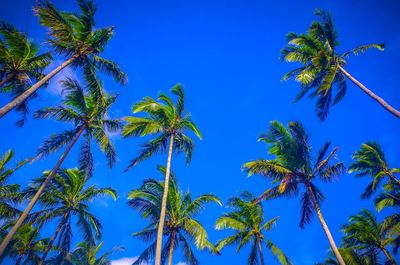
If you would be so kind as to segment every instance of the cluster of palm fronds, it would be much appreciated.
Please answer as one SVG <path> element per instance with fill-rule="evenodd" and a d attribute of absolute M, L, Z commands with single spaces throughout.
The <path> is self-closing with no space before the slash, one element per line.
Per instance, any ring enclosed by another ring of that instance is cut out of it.
<path fill-rule="evenodd" d="M 24 115 L 17 125 L 22 126 L 28 115 L 28 102 L 35 97 L 39 88 L 47 85 L 50 80 L 66 67 L 80 68 L 81 80 L 67 78 L 59 84 L 64 89 L 61 105 L 36 110 L 32 116 L 37 119 L 50 119 L 69 124 L 70 129 L 50 135 L 38 149 L 36 155 L 13 166 L 8 166 L 15 154 L 10 150 L 5 152 L 0 161 L 0 260 L 11 260 L 18 264 L 110 264 L 109 256 L 115 249 L 97 257 L 101 247 L 102 226 L 100 220 L 91 211 L 90 202 L 101 196 L 109 196 L 116 200 L 117 192 L 109 187 L 103 188 L 87 184 L 94 172 L 93 143 L 99 146 L 111 168 L 117 160 L 116 151 L 108 134 L 121 131 L 123 137 L 154 136 L 143 145 L 139 153 L 127 166 L 127 170 L 160 153 L 167 154 L 167 165 L 158 167 L 165 181 L 145 180 L 141 186 L 128 194 L 128 203 L 150 223 L 141 231 L 137 232 L 133 236 L 150 243 L 134 264 L 154 261 L 156 265 L 173 262 L 173 254 L 177 249 L 181 249 L 186 262 L 191 265 L 200 264 L 195 255 L 195 250 L 206 250 L 219 256 L 225 247 L 237 245 L 236 252 L 250 244 L 248 264 L 264 264 L 264 250 L 268 249 L 281 265 L 293 263 L 276 244 L 265 236 L 275 226 L 279 218 L 265 219 L 262 201 L 285 197 L 300 197 L 301 204 L 300 227 L 304 228 L 316 214 L 328 239 L 332 253 L 323 264 L 396 264 L 395 257 L 400 246 L 400 182 L 397 176 L 400 169 L 390 168 L 379 143 L 367 142 L 355 153 L 348 172 L 373 178 L 362 195 L 362 200 L 373 197 L 377 212 L 390 208 L 392 213 L 381 221 L 370 211 L 364 210 L 350 218 L 348 224 L 344 225 L 341 246 L 337 246 L 322 214 L 321 205 L 325 198 L 317 185 L 318 181 L 331 182 L 347 171 L 344 163 L 337 158 L 338 148 L 326 142 L 317 153 L 313 154 L 309 135 L 301 123 L 293 121 L 286 125 L 273 120 L 267 132 L 258 138 L 266 143 L 272 159 L 261 159 L 245 163 L 242 168 L 250 175 L 258 174 L 270 180 L 271 186 L 259 197 L 247 192 L 228 200 L 229 211 L 222 214 L 216 221 L 216 230 L 229 229 L 234 233 L 214 243 L 209 240 L 207 231 L 196 218 L 204 209 L 207 203 L 223 204 L 214 194 L 204 194 L 193 199 L 189 192 L 181 192 L 177 178 L 171 169 L 173 155 L 185 153 L 187 164 L 191 161 L 195 143 L 188 132 L 201 139 L 201 133 L 186 110 L 184 89 L 179 83 L 170 90 L 176 100 L 163 93 L 156 98 L 147 97 L 132 106 L 133 115 L 119 119 L 111 118 L 108 112 L 117 97 L 106 92 L 97 74 L 100 70 L 124 85 L 128 79 L 117 64 L 100 56 L 114 32 L 114 27 L 96 28 L 94 18 L 96 7 L 91 0 L 78 0 L 80 13 L 58 11 L 49 1 L 41 1 L 33 9 L 41 24 L 47 28 L 52 52 L 43 52 L 24 34 L 6 22 L 0 22 L 0 92 L 12 94 L 12 100 L 0 109 L 0 119 L 13 109 Z M 345 70 L 346 60 L 350 53 L 357 54 L 371 48 L 384 49 L 382 44 L 363 45 L 351 51 L 340 54 L 336 52 L 338 41 L 331 17 L 326 12 L 316 11 L 323 21 L 313 22 L 305 34 L 288 33 L 288 46 L 282 50 L 282 58 L 289 62 L 299 62 L 301 66 L 285 75 L 284 79 L 294 78 L 302 85 L 296 101 L 308 93 L 317 100 L 316 109 L 318 118 L 325 120 L 332 105 L 340 102 L 347 92 L 346 77 L 392 114 L 400 118 L 399 112 L 363 85 Z M 61 155 L 52 169 L 44 172 L 24 187 L 8 183 L 12 174 L 21 167 L 62 151 Z M 79 157 L 75 168 L 66 169 L 61 166 L 75 146 L 79 146 Z M 65 62 L 45 74 L 54 56 L 66 56 Z M 58 223 L 50 237 L 41 237 L 41 232 L 51 222 Z M 83 241 L 72 250 L 72 238 L 78 232 Z"/>

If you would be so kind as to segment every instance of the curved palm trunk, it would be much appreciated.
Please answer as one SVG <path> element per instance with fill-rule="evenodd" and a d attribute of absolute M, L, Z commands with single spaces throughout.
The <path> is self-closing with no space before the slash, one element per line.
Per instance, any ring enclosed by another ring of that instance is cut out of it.
<path fill-rule="evenodd" d="M 394 108 L 384 100 L 380 97 L 374 93 L 366 87 L 364 85 L 351 75 L 343 68 L 339 65 L 338 67 L 342 73 L 369 96 L 377 102 L 384 108 L 392 114 L 398 118 L 400 118 L 400 111 L 399 111 Z"/>
<path fill-rule="evenodd" d="M 79 57 L 79 54 L 76 54 L 63 63 L 55 69 L 41 79 L 27 90 L 7 104 L 0 109 L 0 118 L 1 118 L 9 112 L 28 99 L 33 94 L 42 86 L 53 77 Z"/>
<path fill-rule="evenodd" d="M 257 244 L 258 246 L 260 259 L 261 265 L 264 265 L 265 264 L 264 261 L 262 250 L 261 242 L 259 237 L 257 237 Z"/>
<path fill-rule="evenodd" d="M 165 219 L 166 208 L 167 198 L 169 186 L 170 170 L 172 157 L 173 145 L 174 137 L 173 133 L 170 137 L 170 143 L 168 153 L 167 165 L 166 170 L 164 185 L 164 188 L 162 200 L 160 217 L 158 227 L 157 233 L 156 252 L 155 265 L 160 265 L 161 263 L 162 240 L 164 223 Z"/>
<path fill-rule="evenodd" d="M 5 79 L 0 81 L 0 88 L 2 87 L 13 78 L 15 77 L 15 73 L 11 73 L 7 75 Z"/>
<path fill-rule="evenodd" d="M 41 259 L 38 264 L 41 265 L 43 264 L 48 254 L 48 253 L 51 249 L 62 227 L 66 222 L 68 217 L 69 217 L 69 212 L 66 212 L 63 216 L 62 220 L 61 221 L 51 239 L 47 247 L 46 248 L 44 253 Z"/>
<path fill-rule="evenodd" d="M 171 236 L 171 243 L 169 251 L 168 265 L 172 265 L 173 258 L 173 254 L 175 241 L 175 231 L 172 231 Z"/>
<path fill-rule="evenodd" d="M 331 248 L 337 260 L 340 265 L 346 265 L 337 247 L 328 227 L 324 219 L 321 211 L 319 206 L 312 189 L 310 185 L 306 183 L 306 187 L 309 194 L 313 203 L 315 210 L 317 213 L 320 222 L 328 239 Z"/>
<path fill-rule="evenodd" d="M 39 197 L 58 170 L 67 156 L 74 145 L 80 137 L 87 125 L 83 125 L 76 135 L 74 137 L 60 158 L 51 172 L 44 181 L 39 188 L 35 195 L 33 196 L 28 205 L 17 221 L 2 242 L 0 246 L 0 257 L 2 256 L 6 248 L 10 242 L 16 232 L 20 227 L 23 223 L 34 206 L 39 198 Z"/>
<path fill-rule="evenodd" d="M 388 262 L 389 262 L 389 264 L 393 265 L 397 265 L 397 264 L 393 258 L 388 251 L 387 251 L 385 247 L 381 247 L 383 248 L 381 249 L 386 257 Z"/>

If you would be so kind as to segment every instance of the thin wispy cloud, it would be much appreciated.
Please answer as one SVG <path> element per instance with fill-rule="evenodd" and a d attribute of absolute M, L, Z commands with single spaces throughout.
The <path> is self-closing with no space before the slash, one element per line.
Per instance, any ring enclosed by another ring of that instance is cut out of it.
<path fill-rule="evenodd" d="M 70 67 L 65 67 L 61 72 L 56 75 L 50 80 L 49 84 L 46 89 L 50 94 L 61 97 L 62 96 L 62 92 L 61 81 L 67 78 L 67 77 L 71 78 L 76 79 L 77 77 L 75 70 Z M 51 63 L 48 67 L 48 71 L 51 71 L 63 63 L 64 62 L 60 60 L 56 60 Z"/>
<path fill-rule="evenodd" d="M 111 261 L 111 265 L 131 265 L 138 259 L 137 255 L 136 257 L 125 257 L 115 260 L 113 260 Z M 141 265 L 149 265 L 149 263 L 141 263 Z"/>

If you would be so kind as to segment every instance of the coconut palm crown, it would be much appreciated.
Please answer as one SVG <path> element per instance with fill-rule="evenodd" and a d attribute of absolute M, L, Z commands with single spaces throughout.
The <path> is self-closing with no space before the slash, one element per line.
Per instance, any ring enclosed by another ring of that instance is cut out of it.
<path fill-rule="evenodd" d="M 337 33 L 334 27 L 333 20 L 329 13 L 320 10 L 316 10 L 315 14 L 321 18 L 321 21 L 312 22 L 306 34 L 297 34 L 292 32 L 287 34 L 287 46 L 281 50 L 282 59 L 288 62 L 296 62 L 302 65 L 287 73 L 282 80 L 287 80 L 293 78 L 301 84 L 301 88 L 295 99 L 296 102 L 302 98 L 307 94 L 312 98 L 316 98 L 316 114 L 321 120 L 325 120 L 332 105 L 339 103 L 344 98 L 347 89 L 346 78 L 350 79 L 356 85 L 396 117 L 400 118 L 400 112 L 395 109 L 349 74 L 344 68 L 347 64 L 346 60 L 351 53 L 357 55 L 373 48 L 383 51 L 385 45 L 381 44 L 374 44 L 362 45 L 350 51 L 342 53 L 338 53 L 337 49 L 339 44 Z"/>
<path fill-rule="evenodd" d="M 269 239 L 265 237 L 265 232 L 269 232 L 276 224 L 279 218 L 278 216 L 268 220 L 264 220 L 264 215 L 263 208 L 260 202 L 254 203 L 255 198 L 250 192 L 243 192 L 241 196 L 231 198 L 228 203 L 232 211 L 224 214 L 217 219 L 215 226 L 217 230 L 227 229 L 234 230 L 234 234 L 223 239 L 217 242 L 217 249 L 220 250 L 225 247 L 236 244 L 238 245 L 235 251 L 239 252 L 243 246 L 250 244 L 251 246 L 250 254 L 248 258 L 247 264 L 251 265 L 260 264 L 264 264 L 263 249 L 264 244 L 278 261 L 280 264 L 287 265 L 292 264 L 289 258 Z"/>
<path fill-rule="evenodd" d="M 162 251 L 162 265 L 168 258 L 168 265 L 172 264 L 173 256 L 174 251 L 181 247 L 186 264 L 195 265 L 200 263 L 195 256 L 191 245 L 193 243 L 196 248 L 200 250 L 206 249 L 213 253 L 218 253 L 215 247 L 208 239 L 208 235 L 206 230 L 195 217 L 204 210 L 205 204 L 212 202 L 222 205 L 220 201 L 216 196 L 209 194 L 203 194 L 193 199 L 188 191 L 183 193 L 179 188 L 174 180 L 175 176 L 171 180 L 169 184 L 164 234 L 167 238 Z M 157 229 L 159 220 L 161 203 L 164 189 L 164 183 L 150 179 L 144 181 L 141 187 L 130 192 L 128 196 L 128 204 L 140 213 L 142 217 L 149 220 L 150 224 L 142 231 L 133 234 L 133 236 L 152 243 L 139 257 L 134 264 L 141 264 L 141 262 L 149 262 L 153 258 L 155 253 Z M 160 167 L 161 172 L 165 174 L 165 167 Z"/>
<path fill-rule="evenodd" d="M 258 140 L 267 143 L 269 146 L 268 151 L 275 159 L 260 159 L 249 162 L 243 165 L 243 169 L 250 175 L 259 174 L 270 179 L 274 185 L 274 187 L 267 189 L 257 200 L 271 199 L 279 197 L 292 197 L 297 196 L 301 190 L 301 210 L 300 227 L 304 228 L 305 224 L 310 223 L 315 212 L 327 236 L 329 242 L 340 264 L 345 264 L 341 257 L 331 234 L 322 215 L 320 206 L 324 199 L 324 195 L 313 182 L 318 179 L 325 182 L 331 182 L 345 171 L 344 163 L 335 160 L 338 151 L 338 147 L 334 147 L 329 153 L 330 143 L 326 142 L 320 150 L 315 158 L 312 156 L 309 136 L 302 124 L 298 122 L 289 122 L 286 128 L 282 123 L 276 121 L 272 121 L 267 133 L 260 136 Z"/>

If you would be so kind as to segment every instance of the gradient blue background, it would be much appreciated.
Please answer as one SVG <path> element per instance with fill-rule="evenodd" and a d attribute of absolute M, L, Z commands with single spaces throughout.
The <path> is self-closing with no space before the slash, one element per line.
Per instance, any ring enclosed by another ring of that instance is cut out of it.
<path fill-rule="evenodd" d="M 194 196 L 211 191 L 224 200 L 247 189 L 258 195 L 270 186 L 268 181 L 257 176 L 248 179 L 241 169 L 242 163 L 258 158 L 267 157 L 265 145 L 256 141 L 258 135 L 266 130 L 269 121 L 276 119 L 285 122 L 300 119 L 311 133 L 315 150 L 327 139 L 340 146 L 339 156 L 349 165 L 351 154 L 366 140 L 377 140 L 382 144 L 390 164 L 399 167 L 400 129 L 399 122 L 349 82 L 347 97 L 334 108 L 325 123 L 319 122 L 314 113 L 314 103 L 307 98 L 296 104 L 291 104 L 299 86 L 294 81 L 286 82 L 279 81 L 284 73 L 296 66 L 279 62 L 279 51 L 285 44 L 285 36 L 288 31 L 303 32 L 314 18 L 313 13 L 314 8 L 324 8 L 333 13 L 341 44 L 340 51 L 345 51 L 363 43 L 385 42 L 387 49 L 383 53 L 375 51 L 349 59 L 348 71 L 396 107 L 400 108 L 399 78 L 400 44 L 400 2 L 396 0 L 388 1 L 183 1 L 118 1 L 98 0 L 97 26 L 116 25 L 116 34 L 103 56 L 118 62 L 128 74 L 130 82 L 123 88 L 109 79 L 104 79 L 107 90 L 118 93 L 120 97 L 110 113 L 115 117 L 129 115 L 132 103 L 147 95 L 156 97 L 158 91 L 167 91 L 179 81 L 186 87 L 187 107 L 203 133 L 204 141 L 197 141 L 192 163 L 186 167 L 182 156 L 173 159 L 173 168 L 177 173 L 182 189 L 189 190 Z M 112 186 L 119 191 L 119 200 L 102 199 L 93 203 L 93 211 L 104 221 L 103 252 L 117 245 L 125 246 L 126 250 L 112 255 L 113 259 L 138 256 L 145 247 L 144 243 L 133 238 L 130 234 L 143 228 L 147 223 L 125 203 L 127 193 L 141 184 L 142 180 L 149 177 L 163 178 L 155 169 L 157 164 L 164 164 L 167 158 L 161 155 L 147 161 L 127 173 L 122 172 L 145 139 L 123 139 L 113 136 L 120 160 L 112 170 L 108 169 L 101 153 L 95 148 L 96 168 L 94 178 L 89 181 L 102 186 Z M 325 258 L 329 245 L 317 218 L 302 231 L 298 226 L 300 210 L 299 199 L 282 199 L 265 203 L 266 218 L 281 216 L 277 227 L 267 236 L 285 251 L 295 264 L 312 264 Z M 372 209 L 372 201 L 359 201 L 360 194 L 368 181 L 344 175 L 333 184 L 319 184 L 326 197 L 322 210 L 335 239 L 340 242 L 340 228 L 350 215 L 358 212 L 362 207 Z M 1 152 L 9 148 L 15 148 L 18 160 L 33 155 L 46 136 L 69 127 L 52 121 L 37 121 L 30 118 L 25 127 L 19 129 L 14 126 L 17 116 L 12 114 L 1 120 Z M 30 11 L 34 1 L 2 1 L 0 17 L 27 31 L 30 37 L 45 47 L 45 31 Z M 226 248 L 219 257 L 197 251 L 201 264 L 246 264 L 248 252 L 246 247 L 236 256 L 234 248 Z M 67 69 L 46 88 L 41 89 L 40 96 L 32 102 L 31 109 L 58 104 L 61 99 L 57 82 L 65 75 L 80 76 Z M 59 154 L 19 170 L 13 180 L 25 185 L 33 177 L 54 165 Z M 227 208 L 211 205 L 198 217 L 209 231 L 210 239 L 214 242 L 229 233 L 213 231 L 215 219 Z M 63 10 L 76 10 L 75 1 L 55 1 L 56 6 Z M 71 168 L 77 164 L 76 148 L 64 165 Z M 265 264 L 278 264 L 268 253 Z M 49 236 L 55 228 L 53 223 L 43 232 Z M 0 98 L 1 106 L 8 101 L 8 95 L 2 94 Z M 175 254 L 174 263 L 182 260 L 180 254 Z M 51 68 L 63 61 L 58 58 Z"/>

